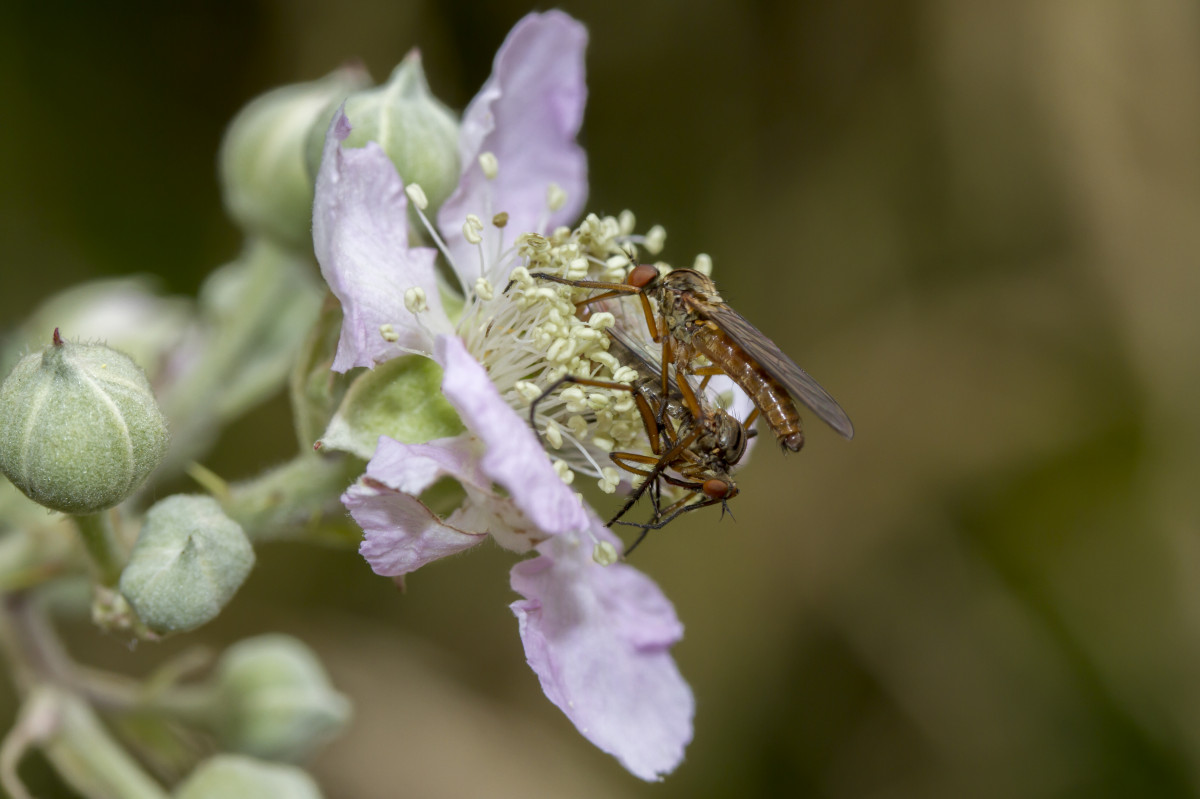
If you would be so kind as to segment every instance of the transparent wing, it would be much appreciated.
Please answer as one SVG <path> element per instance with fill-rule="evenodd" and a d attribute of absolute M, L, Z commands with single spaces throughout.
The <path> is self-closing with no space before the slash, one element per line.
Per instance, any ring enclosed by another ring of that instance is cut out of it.
<path fill-rule="evenodd" d="M 811 376 L 780 350 L 778 346 L 742 316 L 725 303 L 706 303 L 695 308 L 699 315 L 713 322 L 797 399 L 810 409 L 823 421 L 848 440 L 854 437 L 853 424 L 843 409 Z"/>

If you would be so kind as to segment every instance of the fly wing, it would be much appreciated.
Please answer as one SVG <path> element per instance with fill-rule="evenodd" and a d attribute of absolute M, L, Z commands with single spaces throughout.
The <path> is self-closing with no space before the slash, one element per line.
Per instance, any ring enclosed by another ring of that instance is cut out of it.
<path fill-rule="evenodd" d="M 699 315 L 710 320 L 715 324 L 797 399 L 810 409 L 822 420 L 845 438 L 852 439 L 854 434 L 853 425 L 845 412 L 836 401 L 806 372 L 781 351 L 777 345 L 727 304 L 721 303 L 707 303 L 695 309 Z"/>
<path fill-rule="evenodd" d="M 652 352 L 633 336 L 618 327 L 611 327 L 606 330 L 610 338 L 610 352 L 623 365 L 634 369 L 643 377 L 650 377 L 661 381 L 662 371 L 661 356 Z M 668 393 L 670 401 L 674 403 L 681 403 L 681 395 L 674 375 L 668 375 Z"/>

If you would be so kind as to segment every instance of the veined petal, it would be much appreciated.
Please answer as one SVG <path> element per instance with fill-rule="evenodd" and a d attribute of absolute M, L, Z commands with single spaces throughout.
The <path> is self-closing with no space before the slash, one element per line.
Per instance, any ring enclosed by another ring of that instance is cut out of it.
<path fill-rule="evenodd" d="M 487 476 L 505 488 L 518 508 L 541 530 L 550 534 L 585 530 L 589 525 L 589 518 L 575 492 L 566 486 L 555 470 L 534 433 L 523 419 L 506 404 L 485 370 L 468 352 L 460 339 L 452 335 L 441 335 L 435 342 L 434 357 L 444 368 L 442 391 L 459 413 L 465 425 L 487 448 L 479 465 Z"/>
<path fill-rule="evenodd" d="M 324 278 L 343 306 L 344 320 L 333 369 L 342 372 L 356 366 L 373 366 L 410 351 L 430 352 L 433 334 L 452 329 L 441 304 L 434 269 L 435 249 L 408 247 L 407 200 L 400 177 L 386 154 L 374 141 L 359 149 L 344 149 L 340 146 L 352 127 L 340 110 L 327 131 L 324 153 L 316 184 L 313 217 L 314 248 Z M 425 329 L 405 307 L 405 292 L 414 286 L 423 290 L 430 310 L 422 315 Z"/>
<path fill-rule="evenodd" d="M 365 534 L 359 551 L 377 574 L 394 577 L 409 573 L 427 563 L 474 546 L 486 537 L 486 531 L 472 531 L 444 522 L 414 496 L 444 475 L 468 480 L 478 474 L 471 443 L 463 436 L 417 445 L 406 445 L 381 435 L 379 446 L 362 479 L 343 494 L 342 501 Z"/>
<path fill-rule="evenodd" d="M 456 528 L 442 521 L 417 498 L 365 478 L 348 489 L 341 500 L 364 531 L 364 539 L 359 551 L 377 574 L 394 577 L 409 573 L 428 563 L 472 547 L 486 538 L 486 532 L 474 533 Z"/>
<path fill-rule="evenodd" d="M 604 567 L 593 562 L 590 547 L 579 543 L 571 536 L 559 536 L 539 546 L 540 557 L 518 563 L 511 571 L 512 588 L 526 598 L 510 605 L 517 618 L 527 658 L 545 693 L 593 744 L 616 757 L 631 773 L 645 780 L 655 780 L 677 768 L 692 737 L 694 698 L 668 650 L 682 637 L 682 627 L 671 604 L 653 581 L 624 562 Z"/>
<path fill-rule="evenodd" d="M 478 278 L 478 258 L 460 232 L 468 212 L 485 219 L 484 247 L 494 252 L 499 231 L 487 222 L 496 212 L 508 212 L 506 244 L 511 245 L 514 235 L 524 232 L 544 232 L 577 219 L 587 197 L 587 155 L 575 140 L 581 126 L 586 98 L 584 55 L 588 35 L 582 24 L 560 11 L 529 14 L 515 25 L 496 55 L 491 76 L 464 112 L 458 142 L 463 173 L 457 189 L 439 211 L 439 225 L 466 285 Z M 499 170 L 494 179 L 485 178 L 478 156 L 489 151 L 498 158 Z M 566 193 L 566 202 L 554 212 L 547 208 L 547 191 L 553 182 Z M 496 284 L 508 275 L 487 275 Z"/>

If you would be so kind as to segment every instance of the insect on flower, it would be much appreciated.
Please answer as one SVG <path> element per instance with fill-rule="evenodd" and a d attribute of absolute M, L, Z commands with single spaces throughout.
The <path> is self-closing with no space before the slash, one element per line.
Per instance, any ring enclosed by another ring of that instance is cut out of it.
<path fill-rule="evenodd" d="M 630 382 L 606 381 L 566 374 L 549 386 L 530 406 L 530 424 L 536 431 L 536 412 L 539 401 L 568 383 L 630 392 L 639 412 L 652 454 L 618 451 L 609 454 L 615 465 L 644 479 L 606 526 L 618 523 L 642 528 L 642 534 L 625 551 L 626 556 L 640 544 L 650 529 L 660 529 L 683 513 L 732 499 L 739 491 L 730 473 L 745 453 L 748 438 L 754 434 L 746 432 L 759 410 L 754 409 L 743 424 L 727 411 L 713 406 L 702 393 L 697 393 L 683 376 L 678 379 L 665 375 L 660 363 L 628 334 L 617 328 L 608 328 L 609 352 L 629 371 Z M 655 514 L 647 524 L 619 521 L 648 490 L 652 498 Z M 660 505 L 660 482 L 683 490 L 684 495 L 664 509 Z"/>
<path fill-rule="evenodd" d="M 641 264 L 631 270 L 624 283 L 568 280 L 554 275 L 535 273 L 534 278 L 602 291 L 577 303 L 580 308 L 621 296 L 634 295 L 639 297 L 652 340 L 662 345 L 662 363 L 674 363 L 680 373 L 707 377 L 725 374 L 749 395 L 783 448 L 795 452 L 803 448 L 804 436 L 794 397 L 845 438 L 853 438 L 853 425 L 843 409 L 810 375 L 791 360 L 778 346 L 721 299 L 711 278 L 695 270 L 679 269 L 663 275 L 653 265 Z M 662 384 L 666 393 L 667 374 L 663 369 Z M 698 365 L 699 357 L 707 359 L 709 365 Z M 649 303 L 653 298 L 658 312 Z"/>

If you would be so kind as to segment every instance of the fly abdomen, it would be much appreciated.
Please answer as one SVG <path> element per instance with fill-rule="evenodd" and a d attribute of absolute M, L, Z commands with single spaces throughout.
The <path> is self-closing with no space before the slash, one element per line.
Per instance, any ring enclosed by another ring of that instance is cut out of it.
<path fill-rule="evenodd" d="M 705 357 L 744 390 L 761 412 L 782 447 L 794 452 L 799 451 L 805 443 L 801 420 L 795 404 L 787 390 L 747 353 L 714 324 L 696 325 L 690 337 L 691 348 Z"/>

